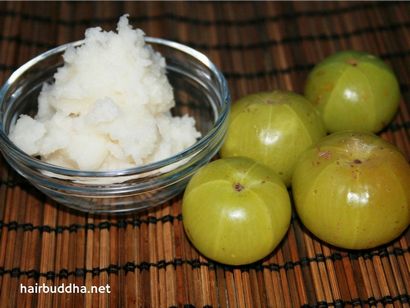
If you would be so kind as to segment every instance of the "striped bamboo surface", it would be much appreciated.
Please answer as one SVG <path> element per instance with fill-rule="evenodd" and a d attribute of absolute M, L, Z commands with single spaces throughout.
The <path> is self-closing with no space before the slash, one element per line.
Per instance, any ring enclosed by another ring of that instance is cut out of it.
<path fill-rule="evenodd" d="M 354 252 L 335 249 L 314 238 L 303 229 L 297 217 L 293 218 L 290 230 L 278 249 L 263 261 L 245 267 L 230 267 L 214 263 L 201 256 L 188 242 L 182 227 L 180 197 L 152 211 L 120 217 L 89 215 L 71 212 L 48 199 L 19 177 L 1 160 L 0 171 L 0 307 L 284 307 L 410 307 L 410 231 L 392 243 L 375 250 Z M 378 55 L 392 66 L 399 78 L 403 97 L 399 112 L 392 123 L 381 133 L 382 137 L 394 143 L 410 158 L 410 107 L 410 3 L 400 2 L 111 2 L 0 2 L 0 78 L 2 82 L 20 65 L 41 52 L 60 44 L 80 39 L 87 27 L 100 25 L 105 29 L 114 29 L 118 17 L 125 12 L 130 14 L 132 24 L 145 30 L 147 35 L 180 41 L 204 52 L 222 69 L 228 80 L 233 99 L 252 92 L 277 88 L 301 92 L 308 72 L 316 62 L 335 51 L 345 49 L 364 50 Z M 30 294 L 21 292 L 20 285 L 35 285 L 35 283 L 51 286 L 74 283 L 80 286 L 109 285 L 111 293 L 91 294 L 52 294 L 48 293 Z"/>

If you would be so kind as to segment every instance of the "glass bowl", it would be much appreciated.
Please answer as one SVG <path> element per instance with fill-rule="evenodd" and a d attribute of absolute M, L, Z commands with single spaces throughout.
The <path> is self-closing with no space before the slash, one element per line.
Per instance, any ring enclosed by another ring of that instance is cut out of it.
<path fill-rule="evenodd" d="M 174 90 L 176 105 L 171 112 L 175 115 L 187 114 L 195 118 L 197 128 L 202 136 L 195 144 L 178 154 L 163 160 L 142 166 L 128 169 L 102 172 L 72 170 L 46 163 L 37 158 L 29 156 L 13 144 L 8 137 L 9 129 L 22 113 L 34 116 L 37 112 L 37 98 L 44 82 L 52 82 L 54 73 L 63 63 L 62 55 L 69 45 L 80 46 L 82 41 L 66 44 L 43 53 L 23 65 L 13 73 L 0 90 L 0 141 L 1 151 L 6 160 L 16 171 L 49 197 L 62 204 L 77 210 L 95 213 L 117 213 L 148 208 L 164 203 L 179 194 L 185 187 L 191 176 L 202 166 L 208 162 L 220 150 L 227 128 L 227 117 L 230 107 L 230 95 L 225 78 L 212 62 L 202 53 L 179 43 L 157 38 L 145 37 L 146 42 L 165 57 L 167 64 L 166 68 L 168 78 Z"/>

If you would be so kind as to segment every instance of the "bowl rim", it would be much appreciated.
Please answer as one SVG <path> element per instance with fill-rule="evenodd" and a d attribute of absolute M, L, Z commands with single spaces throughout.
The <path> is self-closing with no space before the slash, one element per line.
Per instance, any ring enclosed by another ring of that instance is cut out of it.
<path fill-rule="evenodd" d="M 181 43 L 161 38 L 147 36 L 143 37 L 146 43 L 150 44 L 152 43 L 172 48 L 189 55 L 196 59 L 208 68 L 214 73 L 222 90 L 221 96 L 222 102 L 222 108 L 212 128 L 191 146 L 172 156 L 164 159 L 140 166 L 124 169 L 104 171 L 93 171 L 70 169 L 48 163 L 27 154 L 14 144 L 8 137 L 4 130 L 3 115 L 1 113 L 0 122 L 0 142 L 6 146 L 12 154 L 32 167 L 54 173 L 67 176 L 86 177 L 97 177 L 101 178 L 108 177 L 115 177 L 139 174 L 158 170 L 178 162 L 190 156 L 206 146 L 211 139 L 216 135 L 228 116 L 231 103 L 231 98 L 227 82 L 223 74 L 209 58 L 204 54 L 188 46 Z M 0 107 L 4 102 L 4 98 L 5 94 L 18 78 L 34 65 L 50 56 L 63 51 L 70 47 L 77 47 L 83 44 L 84 40 L 78 40 L 61 45 L 46 51 L 29 60 L 13 72 L 5 82 L 0 91 Z M 164 172 L 165 173 L 172 172 L 174 169 Z M 5 152 L 5 147 L 0 150 Z M 9 153 L 2 153 L 9 155 Z"/>

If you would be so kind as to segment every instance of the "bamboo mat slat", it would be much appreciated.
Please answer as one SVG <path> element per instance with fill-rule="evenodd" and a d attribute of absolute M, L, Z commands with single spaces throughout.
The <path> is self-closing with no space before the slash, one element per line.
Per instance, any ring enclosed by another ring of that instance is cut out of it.
<path fill-rule="evenodd" d="M 318 240 L 305 230 L 295 214 L 286 237 L 275 251 L 263 260 L 249 266 L 231 267 L 215 263 L 201 256 L 189 243 L 184 233 L 181 218 L 181 195 L 153 210 L 121 216 L 100 216 L 72 212 L 48 199 L 18 176 L 1 158 L 0 163 L 0 307 L 285 307 L 410 307 L 410 230 L 389 245 L 368 251 L 351 251 L 339 250 Z M 82 38 L 85 29 L 92 26 L 114 29 L 119 16 L 129 12 L 132 25 L 141 28 L 150 36 L 166 38 L 184 43 L 205 53 L 226 74 L 233 100 L 249 93 L 277 88 L 302 92 L 305 78 L 313 65 L 331 53 L 345 49 L 357 49 L 377 54 L 393 67 L 399 78 L 402 94 L 399 111 L 394 120 L 380 135 L 397 145 L 410 160 L 410 4 L 406 2 L 130 2 L 113 2 L 0 2 L 0 79 L 2 83 L 19 66 L 36 55 L 55 46 Z M 28 286 L 37 284 L 52 286 L 74 284 L 87 287 L 109 285 L 111 293 L 89 294 L 50 293 L 26 294 L 20 292 L 20 285 Z"/>

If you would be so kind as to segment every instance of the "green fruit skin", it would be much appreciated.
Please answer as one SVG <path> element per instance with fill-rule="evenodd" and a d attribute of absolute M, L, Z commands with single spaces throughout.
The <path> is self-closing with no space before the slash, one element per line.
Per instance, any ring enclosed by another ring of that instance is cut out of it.
<path fill-rule="evenodd" d="M 319 109 L 328 132 L 336 132 L 346 130 L 372 132 L 377 132 L 384 128 L 392 119 L 399 106 L 400 96 L 400 90 L 398 81 L 392 70 L 380 59 L 368 53 L 353 51 L 343 51 L 330 56 L 315 66 L 308 76 L 304 93 L 307 98 Z"/>
<path fill-rule="evenodd" d="M 291 92 L 281 91 L 264 92 L 248 95 L 237 101 L 232 107 L 229 117 L 227 135 L 220 152 L 221 157 L 248 157 L 271 168 L 275 173 L 279 175 L 286 185 L 290 186 L 294 166 L 301 153 L 325 135 L 325 128 L 318 113 L 309 101 L 302 96 Z"/>
<path fill-rule="evenodd" d="M 230 265 L 239 265 L 252 263 L 268 255 L 280 242 L 286 233 L 290 223 L 291 209 L 288 191 L 282 181 L 268 168 L 246 158 L 228 158 L 214 161 L 200 169 L 191 179 L 184 194 L 182 207 L 183 223 L 187 236 L 195 247 L 205 256 L 218 262 Z"/>
<path fill-rule="evenodd" d="M 353 249 L 368 249 L 384 244 L 396 238 L 407 228 L 410 222 L 410 167 L 403 155 L 391 144 L 370 133 L 339 132 L 328 136 L 316 145 L 305 152 L 301 157 L 295 169 L 292 186 L 297 213 L 305 226 L 319 238 L 331 244 L 342 248 Z"/>

